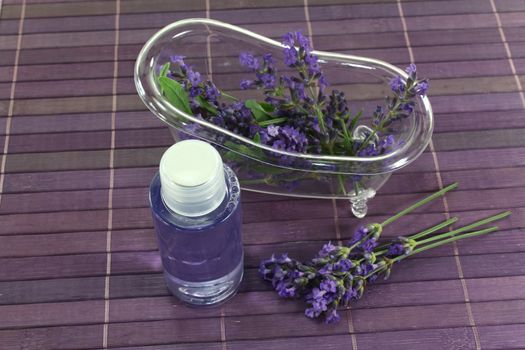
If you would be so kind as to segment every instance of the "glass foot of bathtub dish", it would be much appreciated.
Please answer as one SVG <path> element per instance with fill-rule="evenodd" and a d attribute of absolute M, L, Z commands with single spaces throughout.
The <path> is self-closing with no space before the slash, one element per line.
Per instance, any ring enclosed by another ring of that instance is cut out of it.
<path fill-rule="evenodd" d="M 368 210 L 368 206 L 367 204 L 369 200 L 375 196 L 376 192 L 371 189 L 367 189 L 362 191 L 358 195 L 352 196 L 349 200 L 351 204 L 351 210 L 355 217 L 362 218 L 366 216 Z"/>

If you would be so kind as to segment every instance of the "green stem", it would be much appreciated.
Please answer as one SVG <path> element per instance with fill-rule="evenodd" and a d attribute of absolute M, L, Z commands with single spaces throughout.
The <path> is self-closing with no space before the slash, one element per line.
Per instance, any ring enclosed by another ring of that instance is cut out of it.
<path fill-rule="evenodd" d="M 368 145 L 369 141 L 377 134 L 377 130 L 380 128 L 382 128 L 382 123 L 378 128 L 374 129 L 372 133 L 366 138 L 356 151 L 355 153 L 357 156 L 359 152 Z"/>
<path fill-rule="evenodd" d="M 346 197 L 347 193 L 345 186 L 344 179 L 342 174 L 337 174 L 340 189 L 344 196 L 345 195 Z"/>
<path fill-rule="evenodd" d="M 450 225 L 458 220 L 457 216 L 452 218 L 438 224 L 432 227 L 413 235 L 407 237 L 408 239 L 415 240 L 419 238 L 423 237 L 439 230 Z M 382 249 L 388 246 L 390 244 L 388 243 L 380 246 L 375 249 Z M 376 255 L 379 253 L 377 251 Z"/>
<path fill-rule="evenodd" d="M 492 232 L 496 231 L 499 228 L 495 226 L 491 227 L 477 231 L 472 232 L 461 235 L 448 238 L 425 246 L 414 250 L 408 255 L 402 255 L 390 260 L 390 264 L 377 269 L 371 272 L 363 278 L 366 279 L 375 274 L 381 272 L 386 269 L 394 263 L 427 250 L 441 246 L 461 239 L 478 236 Z"/>
<path fill-rule="evenodd" d="M 355 182 L 354 183 L 354 191 L 356 196 L 359 195 L 360 191 L 360 180 L 359 180 Z"/>
<path fill-rule="evenodd" d="M 379 132 L 377 131 L 382 131 L 383 128 L 386 122 L 390 121 L 391 118 L 396 115 L 395 111 L 397 111 L 400 107 L 402 103 L 406 103 L 408 100 L 404 98 L 403 99 L 400 97 L 393 108 L 389 110 L 387 117 L 382 120 L 378 127 L 374 129 L 372 133 L 368 136 L 358 149 L 356 152 L 356 154 L 369 144 L 367 143 Z"/>
<path fill-rule="evenodd" d="M 242 185 L 259 184 L 268 184 L 269 178 L 264 178 L 262 179 L 258 179 L 244 180 L 240 180 L 240 182 Z"/>
<path fill-rule="evenodd" d="M 496 231 L 498 228 L 497 226 L 493 226 L 488 228 L 477 231 L 466 233 L 462 235 L 451 237 L 425 246 L 414 250 L 408 255 L 399 256 L 391 260 L 393 262 L 397 262 L 402 260 L 407 257 L 417 254 L 430 249 L 438 247 L 442 245 L 450 243 L 461 239 L 478 236 L 492 232 Z"/>
<path fill-rule="evenodd" d="M 458 183 L 456 182 L 425 198 L 419 201 L 395 215 L 391 217 L 382 223 L 381 222 L 381 226 L 385 227 L 384 226 L 389 224 L 405 215 L 423 205 L 443 195 L 447 192 L 454 189 L 458 186 Z"/>
<path fill-rule="evenodd" d="M 484 219 L 462 227 L 452 231 L 439 235 L 428 238 L 417 242 L 417 245 L 425 244 L 431 242 L 447 237 L 456 235 L 456 234 L 464 232 L 491 222 L 497 221 L 510 215 L 511 213 L 510 211 L 506 211 Z"/>
<path fill-rule="evenodd" d="M 457 217 L 453 217 L 435 226 L 425 230 L 421 232 L 408 237 L 410 239 L 415 240 L 422 237 L 426 236 L 439 230 L 452 224 L 458 220 L 458 218 Z"/>
<path fill-rule="evenodd" d="M 340 122 L 340 126 L 343 131 L 343 137 L 346 151 L 349 152 L 351 151 L 351 147 L 352 143 L 351 138 L 345 123 L 344 119 L 340 119 L 339 122 Z"/>

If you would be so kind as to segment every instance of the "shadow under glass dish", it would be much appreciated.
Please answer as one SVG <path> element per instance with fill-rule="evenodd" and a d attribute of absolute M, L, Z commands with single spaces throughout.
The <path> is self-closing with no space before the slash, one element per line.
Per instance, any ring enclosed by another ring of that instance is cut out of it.
<path fill-rule="evenodd" d="M 225 161 L 236 173 L 243 189 L 272 194 L 313 198 L 333 198 L 350 200 L 354 216 L 365 217 L 367 210 L 367 203 L 388 179 L 391 173 L 411 163 L 423 152 L 430 140 L 433 128 L 433 117 L 431 105 L 426 96 L 417 96 L 413 114 L 409 117 L 396 122 L 392 135 L 401 144 L 393 151 L 385 155 L 370 157 L 336 156 L 294 153 L 275 149 L 258 143 L 179 110 L 168 102 L 161 93 L 156 79 L 162 66 L 169 61 L 172 55 L 185 56 L 185 62 L 201 73 L 204 79 L 211 79 L 219 89 L 242 100 L 251 98 L 259 100 L 263 99 L 263 92 L 256 90 L 240 90 L 238 83 L 254 74 L 240 65 L 238 56 L 240 52 L 249 52 L 258 56 L 269 53 L 276 59 L 278 74 L 291 70 L 283 65 L 283 46 L 279 42 L 235 26 L 211 19 L 186 19 L 168 25 L 151 37 L 140 52 L 135 65 L 135 84 L 140 98 L 153 113 L 168 125 L 175 141 L 190 138 L 199 138 L 215 146 Z M 330 85 L 328 91 L 333 88 L 345 92 L 352 114 L 363 110 L 363 117 L 353 136 L 360 139 L 369 129 L 372 115 L 377 105 L 384 106 L 384 97 L 390 94 L 389 80 L 396 76 L 408 79 L 407 74 L 397 67 L 376 59 L 313 50 L 312 54 L 319 56 L 319 64 Z"/>

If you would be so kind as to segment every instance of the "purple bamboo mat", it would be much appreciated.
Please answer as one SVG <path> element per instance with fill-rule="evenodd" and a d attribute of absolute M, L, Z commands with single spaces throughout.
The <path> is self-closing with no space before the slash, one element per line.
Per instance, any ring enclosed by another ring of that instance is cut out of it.
<path fill-rule="evenodd" d="M 114 1 L 4 0 L 0 7 L 0 349 L 312 349 L 525 349 L 525 96 L 525 2 L 521 0 L 358 1 L 330 0 L 198 0 L 186 1 L 130 0 Z M 468 221 L 511 207 L 515 214 L 500 225 L 500 233 L 444 247 L 404 262 L 395 268 L 390 280 L 371 287 L 364 298 L 347 311 L 340 324 L 329 327 L 304 319 L 301 303 L 282 301 L 256 275 L 257 262 L 273 252 L 287 252 L 300 258 L 312 255 L 324 241 L 346 239 L 359 222 L 350 216 L 347 203 L 326 200 L 296 199 L 244 193 L 246 270 L 240 293 L 222 308 L 197 310 L 185 307 L 169 296 L 163 282 L 147 202 L 147 187 L 163 151 L 172 141 L 166 127 L 144 108 L 133 90 L 132 67 L 139 48 L 156 30 L 177 19 L 206 16 L 240 25 L 271 37 L 296 29 L 312 35 L 315 48 L 371 56 L 404 66 L 415 60 L 422 76 L 431 78 L 431 99 L 437 117 L 432 146 L 413 164 L 394 175 L 371 204 L 369 221 L 378 220 L 445 183 L 460 181 L 460 189 L 396 224 L 388 233 L 394 236 L 443 220 L 447 213 Z"/>

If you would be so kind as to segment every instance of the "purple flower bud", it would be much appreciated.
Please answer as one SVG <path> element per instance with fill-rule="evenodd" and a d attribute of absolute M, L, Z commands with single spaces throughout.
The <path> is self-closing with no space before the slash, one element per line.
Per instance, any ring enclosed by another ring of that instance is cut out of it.
<path fill-rule="evenodd" d="M 319 79 L 319 87 L 321 92 L 325 92 L 324 91 L 329 84 L 328 83 L 324 75 L 322 75 Z"/>
<path fill-rule="evenodd" d="M 320 289 L 325 291 L 327 292 L 336 293 L 337 291 L 337 285 L 336 280 L 324 278 L 320 284 Z"/>
<path fill-rule="evenodd" d="M 271 53 L 268 53 L 263 55 L 263 60 L 266 65 L 273 65 L 274 61 Z"/>
<path fill-rule="evenodd" d="M 290 67 L 296 64 L 296 63 L 298 59 L 298 53 L 294 46 L 290 48 L 286 48 L 283 50 L 284 54 L 284 61 L 285 65 L 290 66 Z"/>
<path fill-rule="evenodd" d="M 275 87 L 276 78 L 275 80 L 275 75 L 268 73 L 264 73 L 266 74 L 258 74 L 258 78 L 260 79 L 266 89 L 271 89 Z"/>
<path fill-rule="evenodd" d="M 347 304 L 353 299 L 357 298 L 357 293 L 355 289 L 350 288 L 346 290 L 342 298 L 344 303 Z"/>
<path fill-rule="evenodd" d="M 251 80 L 245 79 L 247 80 L 242 80 L 240 84 L 240 88 L 244 90 L 245 90 L 253 86 L 253 81 Z"/>
<path fill-rule="evenodd" d="M 354 233 L 353 237 L 352 238 L 349 243 L 350 246 L 353 245 L 361 240 L 370 232 L 367 226 L 360 226 Z"/>
<path fill-rule="evenodd" d="M 415 64 L 413 63 L 412 63 L 407 67 L 406 67 L 405 71 L 410 75 L 414 75 L 416 74 L 417 68 Z"/>
<path fill-rule="evenodd" d="M 296 288 L 290 283 L 282 281 L 281 281 L 277 284 L 276 288 L 276 292 L 277 290 L 279 296 L 286 298 L 293 297 L 296 295 Z"/>
<path fill-rule="evenodd" d="M 255 70 L 259 69 L 260 65 L 259 60 L 252 55 L 252 54 L 245 52 L 244 52 L 239 55 L 239 58 L 240 64 L 248 68 L 250 68 Z"/>
<path fill-rule="evenodd" d="M 343 259 L 334 264 L 334 270 L 345 272 L 349 271 L 353 266 L 351 260 L 347 259 Z"/>
<path fill-rule="evenodd" d="M 286 46 L 290 47 L 294 46 L 295 42 L 295 37 L 293 32 L 289 32 L 282 36 L 282 44 Z"/>
<path fill-rule="evenodd" d="M 399 93 L 405 90 L 405 82 L 401 79 L 402 78 L 398 76 L 390 80 L 390 86 L 393 92 L 395 92 Z"/>
<path fill-rule="evenodd" d="M 306 309 L 305 310 L 305 316 L 309 318 L 315 318 L 319 316 L 319 313 L 317 312 L 312 308 L 308 308 Z"/>
<path fill-rule="evenodd" d="M 285 253 L 280 256 L 281 257 L 275 258 L 275 261 L 279 264 L 289 263 L 293 261 L 289 258 L 287 253 Z"/>
<path fill-rule="evenodd" d="M 375 144 L 372 143 L 367 146 L 367 147 L 363 149 L 358 152 L 358 156 L 363 157 L 371 157 L 378 156 L 380 153 Z"/>
<path fill-rule="evenodd" d="M 188 69 L 187 71 L 187 75 L 188 79 L 193 86 L 194 86 L 198 85 L 201 81 L 201 77 L 200 73 L 192 70 L 193 69 Z"/>
<path fill-rule="evenodd" d="M 278 135 L 280 126 L 276 126 L 272 124 L 267 127 L 267 134 L 273 137 L 276 137 Z"/>
<path fill-rule="evenodd" d="M 424 96 L 426 93 L 429 87 L 429 85 L 427 81 L 421 81 L 421 82 L 417 84 L 416 89 L 416 94 L 422 96 Z"/>
<path fill-rule="evenodd" d="M 357 271 L 361 276 L 365 276 L 367 275 L 376 269 L 377 266 L 375 264 L 369 263 L 362 263 L 357 267 Z"/>
<path fill-rule="evenodd" d="M 370 253 L 378 244 L 376 240 L 377 239 L 371 238 L 362 243 L 359 247 L 363 249 L 366 252 Z"/>
<path fill-rule="evenodd" d="M 388 148 L 393 146 L 395 142 L 395 139 L 393 135 L 388 135 L 388 136 L 381 138 L 379 142 L 379 147 L 383 149 L 384 150 Z"/>
<path fill-rule="evenodd" d="M 305 88 L 303 84 L 297 84 L 296 83 L 294 92 L 298 99 L 302 100 L 306 99 L 307 95 L 306 96 Z"/>
<path fill-rule="evenodd" d="M 340 321 L 340 317 L 337 312 L 336 308 L 332 308 L 327 312 L 325 320 L 325 323 L 328 324 L 336 323 Z"/>
<path fill-rule="evenodd" d="M 301 31 L 298 31 L 295 33 L 298 45 L 302 48 L 308 53 L 310 52 L 310 43 L 309 39 L 302 34 Z"/>
<path fill-rule="evenodd" d="M 389 245 L 388 250 L 386 256 L 390 258 L 393 258 L 401 255 L 404 254 L 404 245 L 400 242 L 396 242 Z"/>
<path fill-rule="evenodd" d="M 405 103 L 407 104 L 403 104 L 400 106 L 402 110 L 408 113 L 409 114 L 413 113 L 414 107 L 411 103 Z"/>
<path fill-rule="evenodd" d="M 191 87 L 189 91 L 189 96 L 193 98 L 194 98 L 202 93 L 202 89 L 198 87 Z M 198 106 L 198 104 L 195 105 Z"/>
<path fill-rule="evenodd" d="M 327 256 L 338 248 L 334 245 L 330 242 L 329 242 L 325 244 L 320 251 L 319 250 L 318 256 L 322 258 Z"/>
<path fill-rule="evenodd" d="M 183 58 L 184 60 L 185 56 L 177 55 L 173 55 L 171 56 L 170 57 L 170 61 L 173 63 L 184 64 Z"/>
<path fill-rule="evenodd" d="M 209 101 L 214 102 L 216 101 L 220 94 L 220 93 L 216 87 L 213 83 L 208 83 L 210 84 L 206 85 L 205 90 L 206 97 Z"/>

